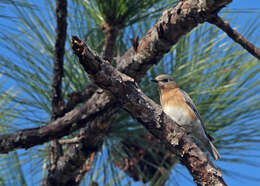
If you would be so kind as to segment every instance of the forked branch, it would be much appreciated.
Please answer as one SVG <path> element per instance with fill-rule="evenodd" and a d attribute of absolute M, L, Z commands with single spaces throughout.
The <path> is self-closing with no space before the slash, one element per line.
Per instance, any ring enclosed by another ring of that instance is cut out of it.
<path fill-rule="evenodd" d="M 180 128 L 178 124 L 173 121 L 163 112 L 161 107 L 155 103 L 143 93 L 134 80 L 130 77 L 116 70 L 109 62 L 104 60 L 100 57 L 97 54 L 87 47 L 87 45 L 74 35 L 72 41 L 72 47 L 74 51 L 79 58 L 79 61 L 87 73 L 89 73 L 97 85 L 107 90 L 116 97 L 121 106 L 130 113 L 132 117 L 139 121 L 152 134 L 166 144 L 169 149 L 178 157 L 181 162 L 189 171 L 198 185 L 226 185 L 222 177 L 221 173 L 210 161 L 203 153 L 191 140 L 186 134 L 182 128 Z"/>

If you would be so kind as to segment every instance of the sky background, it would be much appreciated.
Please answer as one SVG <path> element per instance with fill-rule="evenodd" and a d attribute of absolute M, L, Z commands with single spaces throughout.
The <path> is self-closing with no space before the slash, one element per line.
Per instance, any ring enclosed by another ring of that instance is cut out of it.
<path fill-rule="evenodd" d="M 255 17 L 255 14 L 259 14 L 260 16 L 260 0 L 233 0 L 233 2 L 227 7 L 231 9 L 231 10 L 240 9 L 241 11 L 236 10 L 236 13 L 231 14 L 231 16 L 235 16 L 239 19 L 235 20 L 236 23 L 232 22 L 230 26 L 236 27 L 238 31 L 242 29 L 243 28 L 239 27 L 239 22 L 242 25 L 252 17 Z M 234 163 L 234 164 L 223 162 L 215 162 L 217 166 L 220 166 L 224 168 L 230 168 L 235 171 L 235 170 L 239 170 L 239 171 L 242 175 L 246 175 L 254 177 L 259 177 L 260 179 L 260 167 L 258 166 L 252 166 L 241 164 Z M 260 183 L 256 180 L 252 180 L 248 181 L 248 180 L 243 181 L 243 179 L 234 179 L 229 176 L 231 175 L 225 176 L 224 174 L 224 179 L 228 185 L 243 186 L 241 185 L 255 186 L 260 185 Z M 190 175 L 188 179 L 188 180 L 181 176 L 182 179 L 178 182 L 182 185 L 195 185 L 192 181 Z M 260 152 L 253 152 L 251 151 L 247 153 L 251 153 L 256 154 L 258 155 L 254 158 L 250 158 L 252 162 L 258 161 L 259 163 L 260 157 Z M 248 11 L 242 11 L 241 9 L 250 10 L 254 9 L 256 13 L 252 13 L 248 13 Z M 186 171 L 182 171 L 181 175 L 182 174 L 190 174 Z M 260 37 L 260 29 L 259 27 L 259 32 L 255 32 L 259 34 L 255 37 Z M 0 18 L 1 24 L 7 24 L 1 19 Z M 25 171 L 30 171 L 26 168 L 28 167 L 23 167 Z M 255 44 L 260 47 L 260 42 L 259 42 Z M 182 169 L 180 164 L 177 169 Z M 8 25 L 12 27 L 16 27 L 14 25 Z M 3 52 L 4 48 L 0 50 Z M 176 176 L 178 176 L 178 172 L 177 171 Z M 30 180 L 30 178 L 27 179 Z"/>
<path fill-rule="evenodd" d="M 246 175 L 260 178 L 260 169 L 259 165 L 253 166 L 246 165 L 242 164 L 234 164 L 223 162 L 216 162 L 217 165 L 221 165 L 221 167 L 225 167 L 230 168 L 235 171 L 238 170 L 241 174 L 241 177 L 243 177 L 242 175 Z M 228 7 L 228 8 L 235 9 L 253 9 L 260 14 L 260 0 L 233 0 L 233 1 Z M 258 180 L 252 180 L 234 179 L 229 176 L 231 175 L 225 176 L 224 174 L 224 179 L 228 185 L 237 186 L 242 186 L 246 185 L 251 186 L 259 186 L 260 184 Z M 235 20 L 238 24 L 238 25 L 235 25 L 231 23 L 231 26 L 236 27 L 238 31 L 243 29 L 239 27 L 239 26 L 240 21 L 242 26 L 244 24 L 243 23 L 247 21 L 251 18 L 255 17 L 255 14 L 251 13 L 248 13 L 246 10 L 243 14 L 241 10 L 241 13 L 236 13 L 232 16 L 236 16 L 235 14 L 237 14 L 238 18 L 239 19 Z M 256 161 L 259 162 L 260 156 L 260 152 L 254 152 L 250 151 L 252 152 L 248 152 L 250 156 L 250 153 L 258 155 L 254 158 L 251 158 L 251 161 L 254 162 Z M 258 28 L 259 31 L 258 31 L 254 33 L 258 33 L 259 34 L 255 37 L 260 37 L 260 24 Z M 260 42 L 256 43 L 255 43 L 259 48 L 260 46 Z M 255 144 L 258 145 L 260 144 Z"/>
<path fill-rule="evenodd" d="M 239 19 L 235 20 L 237 24 L 231 23 L 231 26 L 236 27 L 238 31 L 243 29 L 239 26 L 239 22 L 242 25 L 251 18 L 255 17 L 256 14 L 260 15 L 260 0 L 233 0 L 233 1 L 228 7 L 228 8 L 233 9 L 249 9 L 259 13 L 248 13 L 248 11 L 241 11 L 241 13 L 236 12 L 231 16 L 237 16 L 238 18 Z M 240 178 L 241 178 L 245 175 L 256 177 L 260 178 L 260 169 L 259 165 L 253 166 L 246 165 L 242 164 L 234 164 L 223 162 L 215 162 L 216 164 L 224 168 L 228 168 L 235 171 L 238 170 L 241 174 Z M 231 177 L 229 176 L 231 175 L 224 175 L 224 179 L 228 185 L 237 186 L 242 186 L 246 185 L 251 186 L 258 186 L 260 185 L 259 180 L 252 180 L 235 179 Z M 259 162 L 260 156 L 260 152 L 254 152 L 250 151 L 249 154 L 256 154 L 256 158 L 251 158 L 251 161 L 254 162 L 256 161 Z M 255 33 L 259 34 L 255 37 L 260 37 L 260 27 L 257 27 L 259 31 L 255 32 Z M 259 48 L 260 46 L 260 42 L 256 43 L 255 43 Z M 260 144 L 255 144 L 258 145 Z"/>
<path fill-rule="evenodd" d="M 248 179 L 246 180 L 243 179 L 244 176 L 247 175 L 250 177 L 258 177 L 260 180 L 260 169 L 259 165 L 257 165 L 253 166 L 255 161 L 259 162 L 260 158 L 260 151 L 256 152 L 250 151 L 249 154 L 255 154 L 256 156 L 255 158 L 251 158 L 252 164 L 252 166 L 241 164 L 234 163 L 220 162 L 215 161 L 215 164 L 224 168 L 228 168 L 228 169 L 236 171 L 239 170 L 239 171 L 241 175 L 236 175 L 239 177 L 233 177 L 233 178 L 229 175 L 224 175 L 223 177 L 227 184 L 233 186 L 259 186 L 260 184 L 259 180 Z M 236 12 L 229 15 L 232 17 L 238 17 L 230 23 L 232 27 L 237 29 L 238 31 L 244 29 L 238 25 L 242 25 L 246 22 L 251 19 L 255 18 L 256 14 L 260 15 L 260 0 L 234 0 L 226 7 L 228 8 L 235 11 Z M 256 37 L 260 38 L 260 24 L 256 33 L 258 34 L 254 37 Z M 184 185 L 194 185 L 194 184 L 190 182 L 185 183 L 186 181 L 187 180 L 183 180 Z M 253 44 L 256 44 L 256 46 L 260 47 L 260 43 L 258 39 L 258 42 Z M 238 9 L 242 11 L 240 11 L 236 10 Z M 240 9 L 244 9 L 244 11 L 243 11 Z M 248 10 L 250 10 L 250 14 Z M 254 145 L 258 145 L 260 144 L 256 144 Z M 251 12 L 256 12 L 254 13 Z"/>

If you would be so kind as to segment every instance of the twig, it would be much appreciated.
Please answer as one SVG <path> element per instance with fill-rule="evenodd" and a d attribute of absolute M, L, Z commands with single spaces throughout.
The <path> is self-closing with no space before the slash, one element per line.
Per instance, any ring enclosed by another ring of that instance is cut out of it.
<path fill-rule="evenodd" d="M 69 144 L 78 143 L 83 139 L 77 136 L 76 137 L 69 139 L 64 139 L 58 140 L 60 144 Z"/>
<path fill-rule="evenodd" d="M 225 21 L 220 17 L 217 15 L 208 20 L 208 22 L 215 25 L 225 32 L 228 36 L 236 42 L 240 44 L 241 46 L 258 59 L 260 60 L 260 49 L 255 46 L 255 45 L 250 42 L 239 33 L 232 28 L 229 24 L 229 23 Z"/>
<path fill-rule="evenodd" d="M 66 20 L 67 16 L 67 0 L 56 0 L 56 14 L 57 20 L 56 37 L 56 41 L 53 53 L 53 58 L 54 62 L 53 69 L 52 90 L 52 115 L 51 120 L 53 121 L 58 118 L 59 115 L 62 107 L 63 107 L 62 87 L 63 67 L 63 63 L 65 48 L 66 34 L 67 24 Z M 51 168 L 51 170 L 55 169 L 57 160 L 62 154 L 62 148 L 58 141 L 54 140 L 55 141 L 51 141 L 49 148 L 49 161 L 50 159 L 49 171 Z"/>
<path fill-rule="evenodd" d="M 53 69 L 52 90 L 52 119 L 56 119 L 59 114 L 60 111 L 63 104 L 62 91 L 62 87 L 63 67 L 63 62 L 65 50 L 66 32 L 67 25 L 66 21 L 67 13 L 67 0 L 56 0 L 56 14 L 57 20 L 56 37 L 56 41 L 53 53 L 54 53 L 54 57 L 53 58 L 54 62 Z"/>
<path fill-rule="evenodd" d="M 75 180 L 76 183 L 80 183 L 80 182 L 86 173 L 87 172 L 91 169 L 90 167 L 94 159 L 96 152 L 93 152 L 90 156 L 90 158 L 86 160 L 81 169 L 79 174 L 77 176 Z"/>

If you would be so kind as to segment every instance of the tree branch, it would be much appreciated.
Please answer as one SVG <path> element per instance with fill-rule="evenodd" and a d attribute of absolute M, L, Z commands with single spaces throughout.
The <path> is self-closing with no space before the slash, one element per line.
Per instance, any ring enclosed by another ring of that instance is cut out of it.
<path fill-rule="evenodd" d="M 64 75 L 63 68 L 63 64 L 65 49 L 66 34 L 67 24 L 66 20 L 67 16 L 67 0 L 56 0 L 56 16 L 57 20 L 56 37 L 56 41 L 53 53 L 54 55 L 53 59 L 54 61 L 53 69 L 52 90 L 52 114 L 51 119 L 52 121 L 58 118 L 60 114 L 61 110 L 63 106 L 62 87 L 62 78 Z M 49 160 L 50 162 L 49 169 L 53 169 L 56 167 L 56 163 L 58 159 L 62 154 L 62 148 L 58 141 L 57 140 L 53 140 L 50 144 L 49 149 Z"/>
<path fill-rule="evenodd" d="M 81 168 L 79 173 L 76 177 L 75 182 L 79 184 L 77 185 L 79 185 L 81 181 L 84 177 L 84 176 L 86 173 L 87 172 L 91 169 L 90 167 L 93 161 L 95 156 L 95 152 L 94 152 L 89 156 L 91 157 L 84 162 L 86 163 L 83 163 L 82 168 Z"/>
<path fill-rule="evenodd" d="M 42 144 L 51 140 L 60 138 L 69 134 L 80 128 L 85 127 L 87 122 L 91 122 L 92 121 L 107 110 L 107 108 L 112 108 L 115 106 L 115 102 L 111 101 L 108 103 L 107 101 L 111 99 L 107 96 L 103 99 L 104 103 L 96 102 L 104 109 L 100 109 L 97 113 L 96 106 L 94 109 L 88 102 L 81 107 L 82 108 L 77 108 L 68 113 L 64 116 L 55 120 L 46 126 L 28 129 L 24 129 L 12 134 L 8 134 L 0 135 L 0 153 L 7 153 L 14 150 L 18 148 L 22 148 L 27 149 L 36 145 Z"/>
<path fill-rule="evenodd" d="M 95 84 L 90 84 L 83 90 L 78 92 L 74 92 L 68 95 L 69 97 L 69 99 L 67 103 L 65 104 L 60 113 L 60 116 L 64 116 L 65 114 L 69 112 L 73 109 L 76 108 L 74 107 L 80 103 L 83 103 L 91 97 L 98 88 Z"/>
<path fill-rule="evenodd" d="M 163 15 L 155 25 L 140 41 L 136 52 L 133 48 L 129 49 L 121 59 L 117 69 L 122 72 L 132 77 L 138 82 L 146 73 L 146 72 L 152 65 L 157 64 L 160 60 L 180 38 L 200 23 L 207 21 L 207 17 L 212 15 L 221 7 L 231 2 L 231 0 L 216 0 L 209 6 L 199 3 L 199 0 L 188 0 L 184 1 L 181 1 L 173 8 L 164 11 Z M 82 127 L 86 126 L 86 122 L 94 121 L 93 119 L 100 116 L 100 114 L 116 106 L 116 100 L 106 93 L 107 92 L 100 93 L 96 91 L 92 96 L 80 109 L 76 108 L 62 117 L 52 122 L 54 126 L 45 126 L 45 127 L 21 130 L 14 134 L 10 134 L 0 135 L 0 153 L 5 153 L 13 150 L 17 148 L 27 148 L 44 143 L 53 139 L 62 137 Z"/>
<path fill-rule="evenodd" d="M 103 52 L 103 58 L 111 62 L 112 58 L 113 60 L 113 55 L 116 42 L 117 37 L 120 29 L 119 30 L 118 26 L 110 24 L 106 22 L 103 24 L 103 28 L 105 32 L 105 45 L 104 43 L 102 54 Z"/>
<path fill-rule="evenodd" d="M 228 36 L 236 42 L 240 44 L 241 46 L 258 59 L 260 60 L 260 49 L 255 46 L 255 45 L 250 42 L 239 33 L 232 28 L 229 24 L 229 23 L 225 21 L 220 17 L 217 15 L 208 20 L 208 22 L 215 25 L 225 32 Z"/>
<path fill-rule="evenodd" d="M 179 158 L 181 162 L 189 171 L 198 185 L 226 185 L 222 178 L 221 173 L 210 161 L 210 160 L 203 155 L 203 153 L 187 136 L 183 129 L 178 124 L 174 122 L 163 112 L 161 107 L 155 103 L 143 93 L 134 80 L 130 77 L 120 72 L 111 66 L 109 62 L 104 60 L 91 50 L 80 40 L 77 37 L 73 36 L 72 41 L 72 47 L 74 51 L 79 58 L 79 61 L 87 73 L 89 73 L 97 85 L 107 90 L 116 97 L 122 107 L 130 113 L 132 117 L 139 121 L 152 134 L 166 144 L 170 151 L 174 153 Z"/>
<path fill-rule="evenodd" d="M 56 41 L 53 53 L 54 53 L 54 59 L 53 57 L 54 62 L 53 69 L 52 90 L 52 109 L 53 115 L 52 113 L 52 118 L 55 119 L 59 116 L 60 108 L 61 108 L 63 103 L 62 92 L 62 78 L 64 74 L 63 73 L 63 60 L 65 51 L 66 31 L 67 25 L 66 21 L 67 13 L 67 1 L 65 0 L 56 0 L 56 14 L 57 20 L 56 37 Z"/>

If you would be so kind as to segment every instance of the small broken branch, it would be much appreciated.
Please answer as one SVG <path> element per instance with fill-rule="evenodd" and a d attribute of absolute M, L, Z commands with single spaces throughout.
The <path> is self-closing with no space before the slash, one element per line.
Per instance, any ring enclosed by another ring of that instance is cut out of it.
<path fill-rule="evenodd" d="M 139 43 L 139 36 L 135 37 L 137 38 L 132 38 L 130 39 L 132 44 L 132 46 L 135 52 L 137 52 L 137 50 Z"/>
<path fill-rule="evenodd" d="M 90 156 L 90 158 L 86 160 L 81 169 L 80 170 L 79 174 L 76 176 L 75 182 L 79 184 L 80 184 L 81 181 L 86 173 L 87 172 L 91 169 L 90 167 L 94 159 L 96 152 L 93 152 Z"/>
<path fill-rule="evenodd" d="M 208 20 L 208 22 L 215 25 L 225 32 L 228 36 L 236 42 L 240 44 L 241 46 L 258 59 L 260 60 L 260 49 L 255 46 L 255 45 L 250 42 L 239 33 L 232 28 L 227 21 L 225 21 L 220 17 L 217 15 Z"/>

